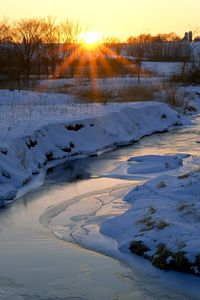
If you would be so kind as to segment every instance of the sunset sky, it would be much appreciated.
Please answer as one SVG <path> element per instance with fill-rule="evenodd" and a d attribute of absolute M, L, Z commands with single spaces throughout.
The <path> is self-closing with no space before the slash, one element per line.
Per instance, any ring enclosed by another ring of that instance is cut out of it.
<path fill-rule="evenodd" d="M 13 19 L 17 19 L 27 17 L 38 17 L 55 16 L 59 21 L 65 19 L 79 20 L 82 25 L 88 30 L 96 31 L 100 32 L 104 35 L 114 35 L 124 39 L 128 36 L 144 32 L 158 33 L 163 32 L 170 32 L 174 31 L 182 35 L 184 32 L 198 27 L 198 23 L 200 7 L 200 0 L 114 0 L 0 0 L 0 13 L 1 17 L 5 16 Z"/>

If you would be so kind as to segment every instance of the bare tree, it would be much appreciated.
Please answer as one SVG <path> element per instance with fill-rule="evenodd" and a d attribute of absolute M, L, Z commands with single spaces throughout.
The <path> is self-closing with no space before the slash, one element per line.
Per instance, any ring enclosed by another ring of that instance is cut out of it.
<path fill-rule="evenodd" d="M 45 35 L 43 39 L 42 48 L 42 54 L 40 50 L 40 53 L 39 53 L 42 58 L 43 62 L 45 62 L 47 72 L 48 74 L 48 67 L 50 66 L 52 77 L 55 78 L 56 76 L 56 69 L 58 65 L 60 62 L 60 50 L 61 46 L 60 42 L 61 34 L 60 30 L 60 26 L 56 24 L 56 19 L 52 18 L 53 17 L 48 17 L 46 21 L 46 28 Z"/>
<path fill-rule="evenodd" d="M 127 41 L 130 44 L 132 44 L 131 50 L 133 55 L 135 59 L 136 69 L 138 79 L 138 83 L 140 83 L 141 71 L 142 71 L 141 67 L 142 65 L 142 61 L 144 60 L 146 53 L 148 44 L 151 43 L 151 35 L 147 34 L 141 34 L 137 37 L 129 37 Z"/>
<path fill-rule="evenodd" d="M 131 56 L 140 57 L 143 52 L 146 59 L 148 59 L 160 61 L 176 60 L 181 59 L 182 55 L 182 45 L 180 36 L 173 32 L 169 33 L 164 33 L 155 35 L 147 34 L 142 34 L 138 36 L 133 36 L 129 37 L 127 41 L 129 44 L 129 53 Z"/>
<path fill-rule="evenodd" d="M 104 54 L 105 57 L 108 58 L 111 56 L 113 57 L 114 56 L 119 57 L 121 55 L 122 49 L 122 44 L 119 38 L 118 38 L 114 36 L 107 36 L 103 38 L 102 43 L 105 47 L 104 47 L 101 49 Z"/>
<path fill-rule="evenodd" d="M 176 33 L 172 32 L 170 33 L 161 33 L 154 36 L 152 36 L 152 43 L 156 43 L 171 42 L 176 42 L 181 40 L 180 35 L 179 37 Z"/>
<path fill-rule="evenodd" d="M 9 42 L 10 42 L 12 38 L 11 29 L 11 24 L 10 24 L 8 19 L 7 18 L 3 18 L 0 22 L 0 74 L 2 74 L 4 78 L 8 78 L 12 75 L 13 77 L 15 70 L 16 72 L 16 61 L 14 53 L 13 55 L 13 50 L 10 46 Z"/>
<path fill-rule="evenodd" d="M 39 19 L 22 19 L 16 23 L 12 31 L 12 44 L 13 44 L 20 64 L 26 75 L 26 78 L 29 79 L 31 70 L 33 66 L 35 60 L 37 59 L 38 49 L 45 35 L 46 31 L 46 26 L 43 20 Z"/>
<path fill-rule="evenodd" d="M 1 43 L 6 43 L 10 42 L 12 38 L 11 27 L 10 22 L 9 24 L 9 19 L 7 18 L 3 18 L 0 22 L 0 43 L 3 44 Z"/>
<path fill-rule="evenodd" d="M 64 68 L 65 69 L 65 62 L 71 62 L 67 64 L 66 63 L 66 67 L 69 67 L 70 72 L 70 76 L 74 76 L 75 67 L 75 63 L 77 56 L 79 45 L 79 38 L 81 31 L 81 27 L 79 21 L 75 22 L 68 20 L 64 21 L 66 22 L 61 23 L 60 28 L 61 32 L 62 50 L 62 58 L 64 62 L 63 64 Z M 65 70 L 60 71 L 64 72 L 63 71 L 65 72 Z"/>

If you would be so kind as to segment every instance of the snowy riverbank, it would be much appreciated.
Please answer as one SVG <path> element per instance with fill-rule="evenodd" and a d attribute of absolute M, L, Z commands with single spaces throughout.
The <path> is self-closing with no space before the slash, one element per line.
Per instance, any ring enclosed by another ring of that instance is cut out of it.
<path fill-rule="evenodd" d="M 78 121 L 69 121 L 66 116 L 66 121 L 51 123 L 41 126 L 42 120 L 38 124 L 37 128 L 31 131 L 27 135 L 23 134 L 7 138 L 4 143 L 0 145 L 0 197 L 2 205 L 6 204 L 6 200 L 10 200 L 14 198 L 19 188 L 30 182 L 34 175 L 39 174 L 42 168 L 50 162 L 83 154 L 89 155 L 111 148 L 121 145 L 127 144 L 133 141 L 137 141 L 146 135 L 149 135 L 155 132 L 162 132 L 168 130 L 170 127 L 181 124 L 181 117 L 166 105 L 161 103 L 151 102 L 144 103 L 130 103 L 106 105 L 101 105 L 101 112 L 90 116 L 82 116 L 80 112 Z M 85 111 L 83 104 L 83 115 Z M 24 128 L 25 133 L 27 128 Z"/>
<path fill-rule="evenodd" d="M 160 156 L 154 155 L 131 158 L 126 164 L 122 164 L 115 172 L 115 177 L 126 179 L 128 175 L 135 179 L 137 176 L 149 176 L 149 179 L 144 183 L 137 186 L 132 190 L 124 195 L 123 199 L 129 206 L 128 211 L 118 217 L 106 220 L 101 225 L 101 232 L 107 236 L 117 241 L 119 249 L 126 252 L 130 251 L 139 256 L 142 256 L 151 261 L 154 266 L 164 270 L 175 270 L 200 276 L 199 249 L 200 245 L 199 238 L 199 226 L 200 218 L 199 209 L 200 177 L 199 172 L 200 158 L 180 154 L 172 156 Z"/>

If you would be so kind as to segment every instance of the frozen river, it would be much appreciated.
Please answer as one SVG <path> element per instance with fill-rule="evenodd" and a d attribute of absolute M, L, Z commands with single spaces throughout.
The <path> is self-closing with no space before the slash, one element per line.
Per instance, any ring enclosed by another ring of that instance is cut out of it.
<path fill-rule="evenodd" d="M 159 277 L 160 271 L 156 272 L 151 276 L 134 266 L 130 269 L 124 264 L 107 256 L 84 249 L 76 245 L 58 239 L 49 230 L 40 223 L 40 217 L 46 208 L 81 195 L 103 189 L 112 188 L 120 184 L 130 184 L 130 181 L 106 178 L 97 178 L 102 174 L 114 169 L 116 162 L 125 160 L 132 156 L 151 154 L 183 153 L 199 154 L 200 128 L 200 121 L 197 117 L 194 126 L 174 130 L 168 133 L 154 135 L 143 139 L 138 143 L 128 147 L 124 147 L 97 157 L 93 157 L 69 162 L 52 170 L 48 175 L 43 186 L 21 198 L 7 208 L 0 211 L 0 300 L 17 300 L 26 299 L 49 300 L 72 299 L 95 300 L 106 299 L 121 300 L 132 299 L 136 300 L 143 299 L 200 299 L 193 296 L 188 296 L 190 286 L 182 286 L 185 283 L 193 281 L 194 286 L 200 284 L 200 280 L 188 275 L 179 275 L 173 276 L 173 283 L 163 285 Z M 143 264 L 143 259 L 141 259 L 141 267 Z M 167 279 L 171 276 L 167 273 Z M 137 183 L 132 181 L 133 186 Z M 140 258 L 136 258 L 139 263 Z"/>

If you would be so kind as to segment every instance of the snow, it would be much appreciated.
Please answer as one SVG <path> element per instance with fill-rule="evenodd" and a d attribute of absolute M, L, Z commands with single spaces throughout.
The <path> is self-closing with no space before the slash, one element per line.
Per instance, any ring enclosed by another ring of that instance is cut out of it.
<path fill-rule="evenodd" d="M 181 165 L 182 161 L 182 158 L 185 158 L 185 155 L 179 155 L 175 156 L 171 155 L 167 156 L 147 155 L 146 156 L 132 157 L 128 160 L 131 164 L 127 171 L 132 174 L 135 173 L 140 174 L 140 173 L 144 174 L 147 173 L 162 172 L 168 170 L 170 170 L 176 168 Z M 132 165 L 132 161 L 133 162 L 139 163 L 135 165 Z"/>
<path fill-rule="evenodd" d="M 12 199 L 17 190 L 30 182 L 35 175 L 40 173 L 42 168 L 50 162 L 79 155 L 88 155 L 92 154 L 132 142 L 140 139 L 144 136 L 158 131 L 163 132 L 173 125 L 181 122 L 179 115 L 165 104 L 156 102 L 111 104 L 106 105 L 98 104 L 80 104 L 71 102 L 66 96 L 60 97 L 50 94 L 39 94 L 31 92 L 23 92 L 19 95 L 17 91 L 13 92 L 3 91 L 0 94 L 0 101 L 2 105 L 1 113 L 3 117 L 5 107 L 9 104 L 9 100 L 13 104 L 9 97 L 16 97 L 15 101 L 14 114 L 24 114 L 24 119 L 22 115 L 16 116 L 16 119 L 8 118 L 6 126 L 6 121 L 1 123 L 0 166 L 0 182 L 5 193 L 1 198 L 8 200 Z M 32 105 L 34 117 L 31 121 L 30 127 L 30 117 L 26 116 L 26 106 L 30 110 L 30 105 Z M 55 107 L 55 101 L 58 101 L 59 107 L 57 113 L 47 109 L 52 105 Z M 9 124 L 9 128 L 6 132 L 5 127 Z M 46 98 L 46 104 L 42 101 Z"/>
<path fill-rule="evenodd" d="M 91 104 L 89 103 L 83 103 L 80 98 L 75 98 L 69 93 L 66 94 L 50 93 L 47 87 L 47 92 L 40 92 L 36 90 L 35 92 L 27 91 L 16 91 L 0 90 L 0 117 L 1 121 L 0 126 L 0 142 L 3 142 L 9 138 L 18 136 L 27 135 L 38 128 L 50 123 L 59 123 L 63 121 L 72 121 L 102 116 L 117 109 L 116 104 L 109 103 L 106 106 L 98 103 Z M 99 88 L 115 90 L 121 87 L 130 86 L 135 79 L 124 78 L 118 79 L 114 78 L 114 79 L 105 80 L 101 79 L 98 84 Z M 82 83 L 79 88 L 82 89 L 91 89 L 91 82 L 87 82 L 87 84 Z M 55 80 L 55 86 L 63 84 L 63 80 Z M 125 108 L 130 104 L 124 104 Z M 74 87 L 77 89 L 74 81 Z M 144 84 L 147 84 L 146 79 Z M 51 86 L 52 82 L 48 84 Z M 66 79 L 67 82 L 70 79 Z"/>
<path fill-rule="evenodd" d="M 59 79 L 43 80 L 39 82 L 38 86 L 38 90 L 42 90 L 45 91 L 49 90 L 53 90 L 57 88 L 62 88 L 67 87 L 67 91 L 73 90 L 74 88 L 75 87 L 82 90 L 86 89 L 90 87 L 91 89 L 91 84 L 93 84 L 97 85 L 100 90 L 104 89 L 107 90 L 114 90 L 116 89 L 128 87 L 137 84 L 137 77 L 127 76 L 122 77 L 120 76 L 121 77 L 116 77 L 96 78 L 92 80 L 91 80 L 87 78 L 78 78 L 80 77 L 75 78 Z M 151 84 L 155 82 L 159 81 L 159 77 L 141 77 L 143 83 L 147 84 Z M 170 68 L 171 67 L 166 65 L 166 69 Z"/>
<path fill-rule="evenodd" d="M 151 174 L 155 177 L 155 173 L 158 173 L 170 171 L 177 168 L 182 165 L 182 159 L 187 157 L 189 155 L 185 154 L 179 154 L 175 155 L 167 155 L 163 156 L 157 155 L 148 155 L 133 157 L 129 157 L 128 161 L 116 163 L 116 169 L 106 174 L 101 175 L 104 177 L 118 178 L 129 179 L 129 180 L 134 179 L 139 177 L 144 179 L 146 175 L 150 176 Z"/>
<path fill-rule="evenodd" d="M 142 63 L 142 67 L 145 69 L 153 72 L 159 76 L 170 76 L 179 73 L 183 64 L 184 63 L 178 62 L 155 62 L 147 61 Z"/>
<path fill-rule="evenodd" d="M 134 188 L 132 191 L 125 195 L 124 199 L 130 206 L 127 212 L 115 218 L 105 220 L 101 225 L 101 232 L 117 241 L 119 249 L 123 251 L 128 251 L 130 245 L 130 241 L 141 242 L 150 250 L 144 252 L 146 257 L 152 261 L 158 254 L 158 248 L 160 244 L 164 245 L 173 255 L 183 251 L 188 261 L 191 265 L 189 269 L 184 271 L 191 273 L 200 274 L 200 270 L 197 258 L 200 254 L 199 249 L 200 245 L 199 236 L 199 226 L 200 218 L 199 211 L 200 177 L 199 168 L 193 169 L 195 164 L 198 166 L 200 162 L 199 158 L 194 158 L 183 156 L 184 160 L 189 162 L 184 166 L 180 165 L 175 173 L 170 175 L 165 174 L 157 176 L 141 185 Z M 170 254 L 166 259 L 166 269 L 170 269 Z M 149 155 L 149 160 L 153 160 Z M 173 159 L 177 159 L 176 155 Z M 166 161 L 169 159 L 166 156 Z"/>

